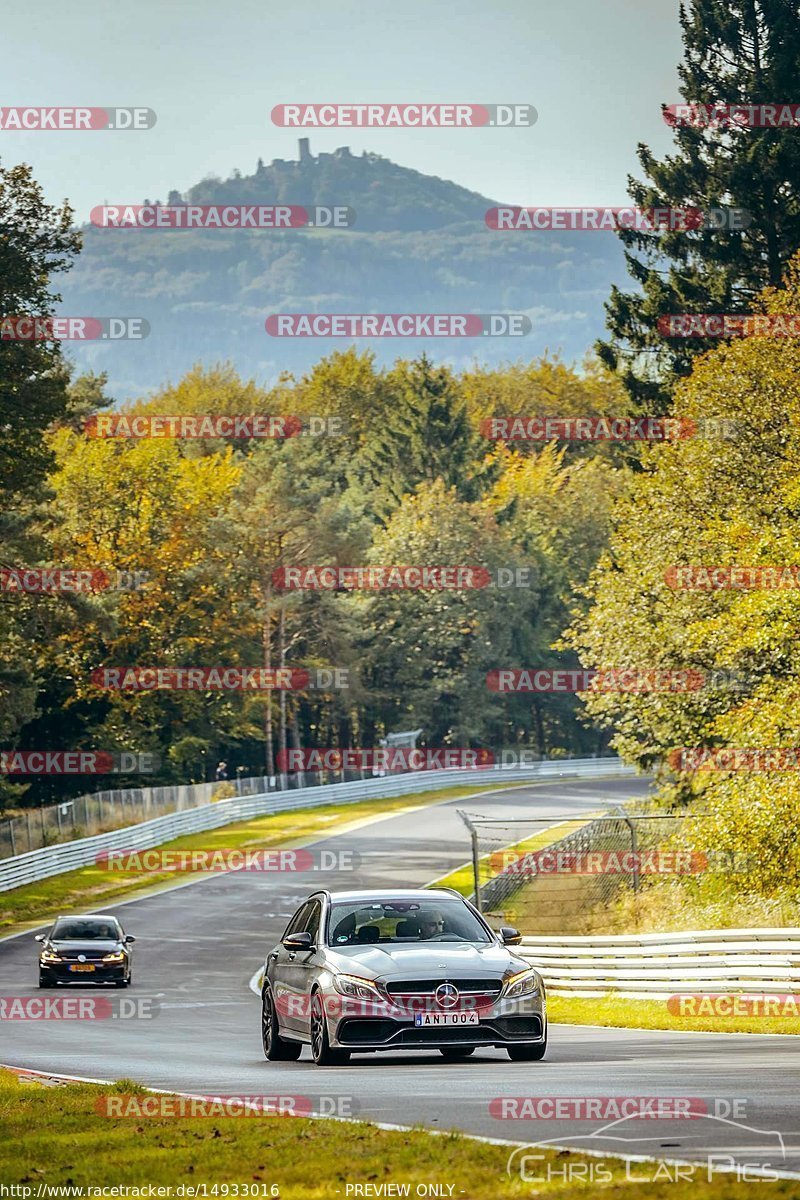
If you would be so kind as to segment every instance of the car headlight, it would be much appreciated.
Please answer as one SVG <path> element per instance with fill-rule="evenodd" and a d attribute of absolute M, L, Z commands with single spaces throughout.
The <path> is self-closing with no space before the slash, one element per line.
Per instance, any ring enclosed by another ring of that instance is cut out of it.
<path fill-rule="evenodd" d="M 60 955 L 51 949 L 44 949 L 41 954 L 41 962 L 46 963 L 57 963 L 63 961 Z"/>
<path fill-rule="evenodd" d="M 124 961 L 125 955 L 123 951 L 118 951 L 103 956 L 102 961 L 105 963 L 120 963 Z"/>
<path fill-rule="evenodd" d="M 376 985 L 369 979 L 361 977 L 340 973 L 332 976 L 333 986 L 340 994 L 354 998 L 365 999 L 383 999 Z"/>
<path fill-rule="evenodd" d="M 503 998 L 514 998 L 524 996 L 534 997 L 540 994 L 540 979 L 535 969 L 527 969 L 512 976 L 506 981 Z"/>

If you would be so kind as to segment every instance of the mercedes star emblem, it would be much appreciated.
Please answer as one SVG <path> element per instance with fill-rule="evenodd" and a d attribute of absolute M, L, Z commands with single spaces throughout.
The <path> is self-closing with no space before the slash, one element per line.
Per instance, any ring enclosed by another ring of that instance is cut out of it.
<path fill-rule="evenodd" d="M 458 1003 L 459 995 L 458 989 L 451 983 L 443 983 L 437 987 L 434 994 L 437 1002 L 441 1008 L 453 1008 Z"/>

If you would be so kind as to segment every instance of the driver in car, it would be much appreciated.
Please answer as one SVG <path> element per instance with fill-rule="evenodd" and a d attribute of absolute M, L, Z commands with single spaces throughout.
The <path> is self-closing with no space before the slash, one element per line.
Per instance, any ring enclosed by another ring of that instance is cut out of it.
<path fill-rule="evenodd" d="M 444 920 L 441 913 L 436 910 L 430 910 L 419 917 L 420 935 L 420 940 L 428 940 L 442 933 L 444 929 Z"/>

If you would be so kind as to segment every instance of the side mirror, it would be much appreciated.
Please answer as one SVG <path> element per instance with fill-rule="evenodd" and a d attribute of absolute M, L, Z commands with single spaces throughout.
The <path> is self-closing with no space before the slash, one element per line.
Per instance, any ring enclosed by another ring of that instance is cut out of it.
<path fill-rule="evenodd" d="M 38 934 L 36 935 L 35 936 L 35 940 L 40 943 L 45 941 L 45 935 L 43 934 Z"/>
<path fill-rule="evenodd" d="M 136 937 L 132 935 L 125 935 L 124 940 L 125 943 L 128 944 L 134 943 L 136 941 Z"/>
<path fill-rule="evenodd" d="M 292 934 L 283 939 L 282 943 L 284 947 L 290 950 L 309 950 L 313 945 L 313 940 L 310 933 L 304 931 Z"/>
<path fill-rule="evenodd" d="M 502 926 L 500 932 L 500 936 L 504 945 L 517 945 L 521 944 L 522 938 L 519 930 L 513 927 Z"/>

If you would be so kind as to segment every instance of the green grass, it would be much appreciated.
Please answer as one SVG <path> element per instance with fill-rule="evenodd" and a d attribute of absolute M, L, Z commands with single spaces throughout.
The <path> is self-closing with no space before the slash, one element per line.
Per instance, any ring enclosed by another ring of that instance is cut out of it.
<path fill-rule="evenodd" d="M 108 1093 L 145 1097 L 145 1090 L 127 1080 L 112 1086 L 73 1084 L 51 1087 L 21 1081 L 9 1072 L 0 1071 L 0 1182 L 30 1187 L 33 1198 L 38 1185 L 87 1187 L 209 1185 L 237 1185 L 258 1186 L 267 1197 L 273 1187 L 282 1200 L 347 1200 L 347 1184 L 409 1184 L 412 1197 L 418 1184 L 438 1183 L 457 1200 L 498 1200 L 542 1194 L 550 1198 L 605 1195 L 611 1200 L 675 1200 L 675 1187 L 661 1166 L 659 1181 L 640 1183 L 626 1181 L 623 1161 L 609 1157 L 604 1160 L 612 1182 L 563 1182 L 564 1165 L 587 1174 L 590 1163 L 579 1154 L 546 1149 L 544 1161 L 536 1164 L 540 1174 L 552 1169 L 555 1177 L 535 1187 L 505 1170 L 511 1148 L 482 1143 L 450 1131 L 439 1137 L 423 1131 L 388 1131 L 365 1122 L 352 1123 L 294 1118 L 111 1118 L 98 1114 L 94 1105 Z M 718 1175 L 708 1182 L 703 1167 L 691 1185 L 692 1200 L 752 1200 L 754 1183 L 735 1183 L 731 1176 Z M 771 1182 L 768 1194 L 776 1200 L 796 1194 L 796 1181 Z M 655 1164 L 633 1164 L 632 1174 L 641 1178 L 660 1169 Z M 533 1121 L 528 1137 L 537 1138 Z"/>
<path fill-rule="evenodd" d="M 386 799 L 375 798 L 360 802 L 297 810 L 264 816 L 176 839 L 162 845 L 166 849 L 249 849 L 295 847 L 344 829 L 352 822 L 378 818 L 410 808 L 423 807 L 449 799 L 497 789 L 488 785 L 483 788 L 462 786 Z M 0 930 L 11 932 L 29 922 L 80 908 L 98 909 L 108 902 L 160 886 L 165 887 L 181 883 L 197 874 L 190 871 L 149 872 L 112 870 L 92 865 L 0 893 Z"/>
<path fill-rule="evenodd" d="M 800 1034 L 800 1017 L 793 1016 L 781 1017 L 674 1015 L 668 1010 L 666 1001 L 653 999 L 642 1000 L 622 998 L 608 992 L 605 996 L 596 998 L 584 997 L 548 996 L 548 1017 L 551 1022 L 646 1029 L 763 1034 Z"/>

